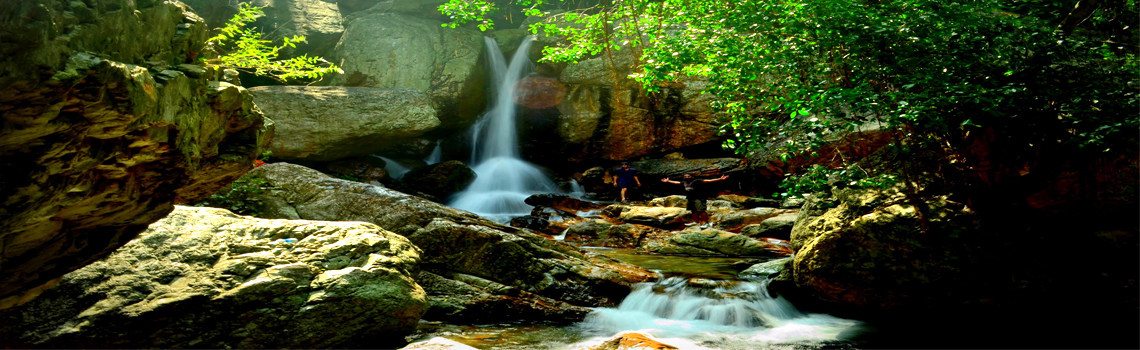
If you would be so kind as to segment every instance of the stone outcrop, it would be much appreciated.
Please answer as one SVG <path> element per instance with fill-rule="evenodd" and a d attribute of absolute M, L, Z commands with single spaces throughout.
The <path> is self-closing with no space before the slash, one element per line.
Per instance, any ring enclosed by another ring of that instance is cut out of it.
<path fill-rule="evenodd" d="M 306 42 L 296 43 L 296 48 L 287 48 L 282 50 L 282 55 L 286 57 L 292 57 L 304 54 L 311 56 L 328 57 L 335 46 L 345 31 L 340 10 L 335 2 L 316 0 L 251 0 L 250 3 L 263 9 L 265 15 L 250 25 L 257 26 L 264 33 L 273 33 L 273 36 L 290 37 L 297 35 L 305 36 Z"/>
<path fill-rule="evenodd" d="M 766 220 L 785 214 L 792 214 L 797 213 L 793 210 L 761 207 L 757 208 L 727 213 L 719 216 L 717 226 L 727 231 L 737 232 L 741 232 L 744 227 L 755 224 L 760 224 Z"/>
<path fill-rule="evenodd" d="M 627 77 L 633 72 L 635 61 L 630 48 L 609 52 L 568 65 L 560 72 L 559 79 L 566 87 L 566 97 L 557 108 L 557 114 L 550 123 L 558 143 L 533 140 L 547 153 L 554 149 L 568 161 L 577 162 L 594 159 L 624 160 L 662 153 L 697 145 L 718 143 L 720 139 L 717 135 L 717 115 L 709 110 L 710 96 L 702 93 L 708 82 L 695 78 L 685 78 L 662 87 L 659 93 L 649 95 L 639 83 Z"/>
<path fill-rule="evenodd" d="M 973 216 L 968 208 L 945 197 L 926 199 L 922 223 L 916 215 L 916 211 L 900 190 L 896 188 L 892 190 L 859 190 L 847 189 L 834 191 L 838 205 L 818 216 L 805 215 L 792 231 L 793 245 L 797 247 L 793 272 L 796 284 L 822 300 L 857 306 L 871 306 L 879 308 L 891 308 L 917 304 L 932 305 L 963 297 L 964 288 L 972 278 L 965 271 L 982 268 L 968 261 L 980 259 L 984 250 L 972 251 L 965 240 L 976 229 Z M 817 205 L 809 202 L 805 210 Z"/>
<path fill-rule="evenodd" d="M 789 240 L 791 231 L 794 226 L 799 215 L 798 213 L 786 213 L 765 219 L 759 223 L 745 226 L 741 229 L 741 234 L 751 237 L 769 237 Z"/>
<path fill-rule="evenodd" d="M 581 252 L 571 246 L 550 240 L 532 232 L 498 224 L 475 215 L 382 187 L 332 178 L 310 169 L 286 163 L 274 163 L 254 169 L 246 177 L 263 179 L 276 189 L 265 192 L 259 199 L 268 206 L 261 211 L 267 216 L 279 218 L 370 222 L 407 237 L 424 251 L 423 270 L 447 278 L 460 275 L 474 276 L 479 279 L 452 279 L 457 283 L 463 283 L 492 295 L 499 295 L 521 299 L 518 301 L 475 305 L 541 305 L 541 299 L 529 298 L 531 294 L 580 306 L 613 305 L 628 293 L 631 284 L 656 278 L 652 272 L 594 254 Z M 575 315 L 548 311 L 499 310 L 522 315 Z M 428 312 L 434 315 L 463 315 L 463 311 L 454 309 L 469 303 L 454 303 L 444 312 Z M 471 322 L 458 316 L 445 321 Z M 507 290 L 523 291 L 530 294 L 514 293 Z"/>
<path fill-rule="evenodd" d="M 4 203 L 0 208 L 0 309 L 25 301 L 40 287 L 113 251 L 172 210 L 175 201 L 188 202 L 203 198 L 245 173 L 271 135 L 271 123 L 263 118 L 244 89 L 225 83 L 208 81 L 207 69 L 196 64 L 208 34 L 204 22 L 179 2 L 115 0 L 81 1 L 28 0 L 3 2 L 0 12 L 0 100 L 0 197 Z"/>
<path fill-rule="evenodd" d="M 436 128 L 440 125 L 429 97 L 418 89 L 384 89 L 349 87 L 281 86 L 263 86 L 250 89 L 255 99 L 269 118 L 276 122 L 277 132 L 270 148 L 274 157 L 289 161 L 330 161 L 349 157 L 371 155 L 394 143 L 412 139 Z"/>
<path fill-rule="evenodd" d="M 739 234 L 713 229 L 687 231 L 674 235 L 664 242 L 653 242 L 645 246 L 647 250 L 658 253 L 667 254 L 712 255 L 739 256 L 785 256 L 791 253 L 790 247 L 773 241 L 754 239 Z"/>
<path fill-rule="evenodd" d="M 456 160 L 451 160 L 412 169 L 402 177 L 402 182 L 407 186 L 415 190 L 440 198 L 446 198 L 452 194 L 461 191 L 474 181 L 477 174 L 464 163 Z"/>
<path fill-rule="evenodd" d="M 386 88 L 413 88 L 426 92 L 431 100 L 444 129 L 458 131 L 470 125 L 483 109 L 485 102 L 485 83 L 483 65 L 484 41 L 480 33 L 466 29 L 443 28 L 438 21 L 414 17 L 406 14 L 384 12 L 380 5 L 371 10 L 355 14 L 347 21 L 345 34 L 337 45 L 331 59 L 344 70 L 344 74 L 330 78 L 332 85 Z"/>
<path fill-rule="evenodd" d="M 105 259 L 66 275 L 60 284 L 26 305 L 0 313 L 0 326 L 9 347 L 100 348 L 286 348 L 381 347 L 401 344 L 427 309 L 426 293 L 414 280 L 422 252 L 403 237 L 367 223 L 269 220 L 238 216 L 223 209 L 180 207 Z"/>

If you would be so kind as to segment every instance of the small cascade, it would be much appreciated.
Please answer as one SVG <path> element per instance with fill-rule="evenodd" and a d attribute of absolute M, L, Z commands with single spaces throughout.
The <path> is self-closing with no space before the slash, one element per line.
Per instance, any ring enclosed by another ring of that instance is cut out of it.
<path fill-rule="evenodd" d="M 437 139 L 436 145 L 431 154 L 425 159 L 425 163 L 428 165 L 440 163 L 442 160 L 442 152 L 441 141 Z"/>
<path fill-rule="evenodd" d="M 616 308 L 598 308 L 579 324 L 581 328 L 603 334 L 625 331 L 632 331 L 664 337 L 676 337 L 718 344 L 718 348 L 753 348 L 758 342 L 773 343 L 838 340 L 842 331 L 858 326 L 859 322 L 821 314 L 807 314 L 800 311 L 782 297 L 771 297 L 767 289 L 767 282 L 725 281 L 672 277 L 653 283 L 642 283 Z"/>
<path fill-rule="evenodd" d="M 385 157 L 377 155 L 372 155 L 373 157 L 381 159 L 385 161 L 385 169 L 388 173 L 391 178 L 397 179 L 401 179 L 405 174 L 412 169 L 392 159 Z"/>
<path fill-rule="evenodd" d="M 484 38 L 495 92 L 486 112 L 472 128 L 472 155 L 469 163 L 477 175 L 476 180 L 462 192 L 457 193 L 449 205 L 456 208 L 466 210 L 500 222 L 508 222 L 510 218 L 528 214 L 532 208 L 523 201 L 531 195 L 538 193 L 559 193 L 557 186 L 542 170 L 521 159 L 516 128 L 516 105 L 512 98 L 516 92 L 516 82 L 532 70 L 533 66 L 526 54 L 534 38 L 529 36 L 520 44 L 508 67 L 494 39 Z"/>
<path fill-rule="evenodd" d="M 571 189 L 569 196 L 574 198 L 581 199 L 585 194 L 584 188 L 577 180 L 571 179 L 570 185 Z"/>

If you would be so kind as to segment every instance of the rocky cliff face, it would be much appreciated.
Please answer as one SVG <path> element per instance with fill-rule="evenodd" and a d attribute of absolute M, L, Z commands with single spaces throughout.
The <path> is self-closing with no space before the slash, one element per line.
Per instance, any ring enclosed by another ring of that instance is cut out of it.
<path fill-rule="evenodd" d="M 271 128 L 244 89 L 225 83 L 207 81 L 205 68 L 194 64 L 208 34 L 203 21 L 178 2 L 123 0 L 78 1 L 36 0 L 0 2 L 0 84 L 0 225 L 0 309 L 22 302 L 64 274 L 110 253 L 172 210 L 174 202 L 199 200 L 249 170 L 260 147 L 269 139 Z"/>

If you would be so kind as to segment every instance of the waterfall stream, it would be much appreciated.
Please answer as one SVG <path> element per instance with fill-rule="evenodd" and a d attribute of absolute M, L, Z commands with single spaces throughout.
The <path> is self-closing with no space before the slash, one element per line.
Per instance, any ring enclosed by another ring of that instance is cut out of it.
<path fill-rule="evenodd" d="M 558 187 L 541 169 L 521 159 L 516 128 L 517 109 L 513 97 L 516 92 L 516 82 L 534 69 L 526 53 L 534 39 L 528 36 L 519 46 L 508 65 L 495 41 L 485 37 L 491 80 L 494 87 L 493 94 L 487 109 L 472 128 L 472 154 L 469 163 L 477 175 L 476 180 L 463 191 L 456 194 L 449 205 L 456 208 L 466 210 L 500 222 L 505 222 L 514 217 L 529 214 L 531 206 L 524 203 L 525 198 L 535 193 L 558 193 Z"/>

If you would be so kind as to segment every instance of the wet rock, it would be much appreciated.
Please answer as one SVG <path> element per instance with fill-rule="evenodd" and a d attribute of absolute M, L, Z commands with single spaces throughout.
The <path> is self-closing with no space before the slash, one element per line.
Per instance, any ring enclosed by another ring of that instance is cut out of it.
<path fill-rule="evenodd" d="M 261 211 L 284 217 L 344 221 L 363 221 L 375 224 L 407 237 L 424 251 L 423 270 L 442 276 L 458 273 L 474 276 L 534 294 L 580 306 L 611 305 L 629 292 L 631 284 L 656 278 L 655 273 L 613 260 L 586 254 L 567 244 L 553 241 L 529 231 L 499 224 L 472 214 L 382 187 L 332 178 L 310 169 L 286 163 L 274 163 L 256 169 L 247 176 L 266 180 L 275 190 L 265 192 L 259 198 L 270 207 Z"/>
<path fill-rule="evenodd" d="M 719 216 L 717 226 L 727 231 L 740 232 L 746 225 L 758 224 L 768 219 L 782 214 L 795 213 L 792 210 L 762 207 L 729 213 Z"/>
<path fill-rule="evenodd" d="M 412 343 L 400 349 L 401 350 L 476 350 L 478 349 L 443 337 L 436 337 L 423 341 Z"/>
<path fill-rule="evenodd" d="M 976 229 L 971 211 L 963 205 L 940 196 L 926 200 L 925 230 L 899 187 L 886 190 L 836 190 L 839 205 L 814 218 L 805 218 L 806 222 L 798 223 L 800 234 L 793 234 L 793 244 L 798 247 L 793 270 L 796 284 L 822 300 L 857 306 L 868 306 L 887 309 L 912 305 L 932 305 L 956 299 L 971 292 L 965 289 L 977 278 L 984 278 L 986 269 L 972 262 L 990 254 L 963 241 Z"/>
<path fill-rule="evenodd" d="M 564 195 L 554 194 L 536 194 L 525 199 L 525 203 L 534 206 L 545 206 L 572 213 L 577 213 L 583 211 L 599 210 L 606 206 L 597 203 L 585 201 Z"/>
<path fill-rule="evenodd" d="M 333 48 L 340 39 L 345 30 L 343 25 L 341 12 L 335 2 L 330 2 L 318 0 L 251 0 L 250 3 L 261 8 L 265 15 L 252 24 L 265 33 L 272 33 L 276 36 L 285 37 L 291 37 L 297 35 L 305 36 L 305 41 L 296 43 L 296 48 L 284 48 L 281 53 L 285 57 L 298 57 L 302 55 L 321 57 L 329 57 Z"/>
<path fill-rule="evenodd" d="M 597 345 L 584 348 L 590 350 L 662 350 L 681 349 L 678 347 L 663 343 L 647 335 L 634 332 L 623 332 Z"/>
<path fill-rule="evenodd" d="M 543 232 L 545 232 L 547 227 L 551 224 L 549 219 L 532 215 L 525 215 L 513 218 L 510 221 L 510 225 L 514 227 L 523 228 Z"/>
<path fill-rule="evenodd" d="M 331 162 L 326 166 L 327 170 L 332 173 L 351 177 L 361 182 L 383 181 L 389 179 L 389 174 L 384 167 L 384 160 L 373 157 L 358 157 Z"/>
<path fill-rule="evenodd" d="M 374 7 L 375 11 L 367 11 L 355 14 L 347 20 L 345 33 L 335 48 L 332 61 L 339 63 L 346 74 L 330 77 L 332 85 L 384 88 L 406 88 L 417 89 L 428 94 L 442 130 L 461 131 L 471 124 L 485 107 L 485 75 L 483 67 L 484 43 L 482 33 L 468 29 L 441 27 L 441 22 L 400 13 L 384 12 L 383 4 Z"/>
<path fill-rule="evenodd" d="M 126 0 L 68 1 L 6 1 L 0 8 L 0 27 L 3 33 L 0 54 L 0 144 L 0 226 L 0 248 L 4 268 L 0 273 L 0 310 L 26 300 L 46 284 L 115 250 L 173 209 L 173 203 L 198 201 L 221 189 L 253 167 L 253 161 L 272 136 L 272 122 L 264 118 L 245 89 L 226 83 L 209 81 L 198 61 L 209 33 L 205 23 L 182 3 Z"/>
<path fill-rule="evenodd" d="M 672 236 L 666 241 L 649 245 L 645 248 L 656 253 L 671 254 L 717 255 L 738 256 L 785 256 L 791 251 L 782 245 L 764 240 L 760 240 L 729 232 L 713 229 L 707 229 L 698 231 L 690 231 Z"/>
<path fill-rule="evenodd" d="M 661 228 L 668 228 L 675 227 L 683 223 L 685 215 L 689 212 L 683 208 L 667 207 L 632 207 L 629 211 L 625 211 L 620 214 L 619 219 L 624 222 L 641 224 Z"/>
<path fill-rule="evenodd" d="M 779 206 L 780 208 L 795 209 L 801 208 L 806 202 L 806 199 L 802 198 L 789 198 L 781 202 Z"/>
<path fill-rule="evenodd" d="M 417 282 L 428 292 L 429 312 L 422 317 L 426 320 L 445 320 L 450 323 L 467 324 L 481 324 L 521 320 L 543 320 L 567 322 L 581 321 L 590 310 L 586 308 L 541 296 L 474 276 L 456 273 L 445 277 L 428 272 L 421 272 Z"/>
<path fill-rule="evenodd" d="M 478 175 L 464 163 L 456 160 L 450 160 L 415 168 L 405 174 L 401 179 L 404 184 L 411 189 L 441 198 L 445 198 L 457 192 L 461 191 L 473 182 Z"/>
<path fill-rule="evenodd" d="M 748 209 L 762 207 L 770 207 L 779 208 L 783 207 L 780 201 L 773 199 L 761 198 L 738 195 L 733 195 L 721 195 L 717 197 L 717 199 L 726 200 L 733 202 L 739 207 Z"/>
<path fill-rule="evenodd" d="M 784 213 L 764 220 L 757 224 L 748 225 L 741 229 L 741 234 L 751 237 L 770 237 L 788 240 L 790 239 L 791 231 L 794 226 L 799 215 L 798 213 Z"/>
<path fill-rule="evenodd" d="M 635 225 L 627 224 L 622 224 L 616 225 L 600 219 L 589 220 L 573 225 L 568 228 L 565 240 L 569 242 L 579 243 L 590 246 L 609 247 L 620 247 L 625 248 L 637 246 L 638 240 L 643 234 L 642 230 Z"/>
<path fill-rule="evenodd" d="M 755 264 L 746 269 L 739 274 L 738 277 L 745 280 L 762 280 L 774 277 L 782 272 L 786 269 L 790 269 L 793 258 L 791 257 L 785 257 L 783 258 L 775 259 Z"/>
<path fill-rule="evenodd" d="M 413 279 L 418 273 L 420 250 L 407 239 L 368 223 L 267 220 L 240 216 L 215 208 L 180 207 L 105 259 L 66 275 L 60 284 L 24 306 L 0 313 L 0 328 L 14 347 L 108 348 L 311 348 L 399 345 L 405 335 L 410 334 L 427 308 L 426 295 Z"/>
<path fill-rule="evenodd" d="M 440 123 L 429 96 L 416 89 L 388 89 L 349 87 L 289 86 L 260 86 L 250 90 L 265 113 L 277 123 L 277 133 L 270 147 L 273 157 L 288 161 L 329 161 L 352 157 L 371 155 L 394 143 L 415 138 L 438 127 Z"/>
<path fill-rule="evenodd" d="M 685 196 L 677 195 L 671 195 L 671 196 L 652 199 L 648 204 L 652 206 L 669 207 L 679 207 L 683 208 L 687 205 L 687 200 Z"/>

